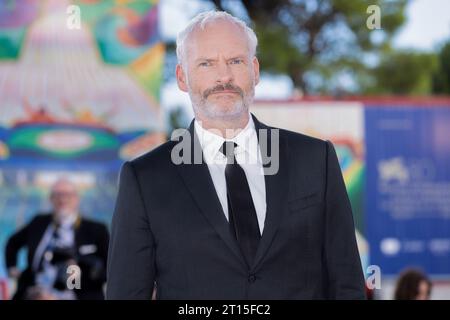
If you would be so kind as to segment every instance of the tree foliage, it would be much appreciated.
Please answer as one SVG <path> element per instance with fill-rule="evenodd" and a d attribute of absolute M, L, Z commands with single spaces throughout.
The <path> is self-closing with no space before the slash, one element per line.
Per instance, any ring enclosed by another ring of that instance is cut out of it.
<path fill-rule="evenodd" d="M 374 85 L 368 87 L 366 93 L 375 94 L 389 94 L 412 95 L 427 95 L 432 91 L 433 85 L 433 75 L 437 68 L 437 62 L 436 55 L 431 53 L 422 53 L 410 51 L 394 51 L 389 53 L 385 53 L 377 67 L 370 71 L 375 80 Z"/>
<path fill-rule="evenodd" d="M 439 94 L 450 94 L 450 40 L 442 47 L 439 53 L 437 58 L 438 62 L 438 67 L 433 77 L 433 92 Z"/>
<path fill-rule="evenodd" d="M 358 73 L 365 70 L 365 59 L 367 54 L 378 54 L 390 48 L 390 44 L 393 34 L 405 21 L 404 9 L 409 0 L 299 0 L 211 0 L 218 10 L 232 11 L 230 8 L 239 1 L 246 12 L 259 39 L 259 48 L 258 55 L 263 70 L 270 72 L 288 74 L 295 86 L 306 93 L 313 93 L 324 92 L 332 93 L 339 88 L 339 80 L 343 73 L 357 78 Z M 381 12 L 381 30 L 370 30 L 366 23 L 370 15 L 367 10 L 370 5 L 378 5 Z M 364 90 L 356 83 L 355 90 Z"/>

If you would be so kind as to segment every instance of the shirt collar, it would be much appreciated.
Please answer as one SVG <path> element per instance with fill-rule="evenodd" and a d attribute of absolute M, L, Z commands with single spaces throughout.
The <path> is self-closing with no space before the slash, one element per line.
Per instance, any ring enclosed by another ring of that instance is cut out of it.
<path fill-rule="evenodd" d="M 200 122 L 195 119 L 194 124 L 195 130 L 202 148 L 204 157 L 207 163 L 222 162 L 227 159 L 219 150 L 225 141 L 234 141 L 238 146 L 235 151 L 236 155 L 240 153 L 247 153 L 249 156 L 251 161 L 259 161 L 258 139 L 257 139 L 255 126 L 251 115 L 249 115 L 249 121 L 242 131 L 232 139 L 225 139 L 221 136 L 205 129 L 201 126 Z"/>
<path fill-rule="evenodd" d="M 70 228 L 76 224 L 79 215 L 77 214 L 79 213 L 73 213 L 65 217 L 63 217 L 57 220 L 58 219 L 55 219 L 55 223 L 60 227 L 65 228 Z"/>

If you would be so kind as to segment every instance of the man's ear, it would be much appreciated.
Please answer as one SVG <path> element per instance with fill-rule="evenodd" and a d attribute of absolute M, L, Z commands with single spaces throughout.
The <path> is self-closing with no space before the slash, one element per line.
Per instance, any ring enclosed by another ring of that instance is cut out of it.
<path fill-rule="evenodd" d="M 188 88 L 186 80 L 185 73 L 181 64 L 177 64 L 176 69 L 176 77 L 178 86 L 181 91 L 188 92 Z"/>
<path fill-rule="evenodd" d="M 260 78 L 259 69 L 259 62 L 256 56 L 254 57 L 253 58 L 253 62 L 252 60 L 254 72 L 255 85 L 259 83 L 259 76 Z"/>

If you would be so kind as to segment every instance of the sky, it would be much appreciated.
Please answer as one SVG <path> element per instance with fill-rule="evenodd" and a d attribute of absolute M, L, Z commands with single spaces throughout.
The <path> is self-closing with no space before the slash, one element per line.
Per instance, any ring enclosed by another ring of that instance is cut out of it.
<path fill-rule="evenodd" d="M 432 51 L 444 41 L 450 39 L 450 0 L 413 0 L 406 9 L 407 21 L 403 27 L 399 31 L 394 40 L 395 47 L 400 48 L 412 48 L 427 51 Z"/>
<path fill-rule="evenodd" d="M 394 45 L 399 48 L 412 48 L 429 51 L 445 39 L 450 39 L 450 0 L 411 0 L 406 10 L 407 21 L 397 34 L 394 40 Z M 185 1 L 173 0 L 161 0 L 160 6 L 161 22 L 161 31 L 164 37 L 170 39 L 175 39 L 177 32 L 183 28 L 188 22 L 191 17 L 201 10 L 207 10 L 212 8 L 211 4 L 204 0 L 189 0 Z"/>
<path fill-rule="evenodd" d="M 439 47 L 442 43 L 450 38 L 450 0 L 411 0 L 406 10 L 407 21 L 397 33 L 392 41 L 395 48 L 414 49 L 424 51 L 432 51 Z M 213 8 L 210 2 L 203 0 L 189 0 L 185 1 L 175 0 L 161 0 L 160 5 L 160 28 L 163 38 L 174 40 L 177 34 L 189 21 L 196 13 Z M 260 84 L 256 88 L 255 93 L 256 99 L 269 99 L 286 98 L 291 95 L 293 88 L 292 84 L 289 78 L 285 76 L 272 76 L 262 75 Z M 170 107 L 177 105 L 190 105 L 188 94 L 180 93 L 175 83 L 168 83 L 163 87 L 162 92 L 163 105 Z M 381 15 L 381 25 L 383 23 Z"/>

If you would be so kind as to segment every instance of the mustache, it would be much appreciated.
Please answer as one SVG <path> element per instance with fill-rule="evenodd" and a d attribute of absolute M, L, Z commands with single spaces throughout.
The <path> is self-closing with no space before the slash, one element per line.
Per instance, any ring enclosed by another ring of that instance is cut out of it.
<path fill-rule="evenodd" d="M 243 99 L 244 94 L 243 90 L 241 88 L 230 83 L 226 83 L 228 84 L 220 85 L 216 85 L 216 86 L 205 90 L 203 94 L 203 98 L 206 99 L 210 94 L 226 91 L 232 91 L 237 92 Z"/>

